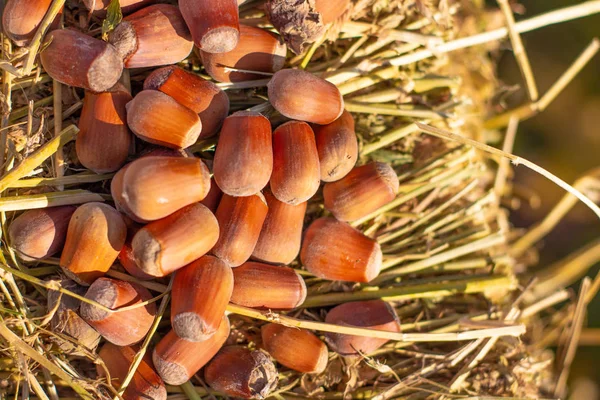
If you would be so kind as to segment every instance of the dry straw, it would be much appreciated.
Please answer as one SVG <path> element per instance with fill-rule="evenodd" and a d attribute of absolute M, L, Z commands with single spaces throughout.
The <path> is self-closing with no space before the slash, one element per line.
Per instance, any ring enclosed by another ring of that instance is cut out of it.
<path fill-rule="evenodd" d="M 324 375 L 311 378 L 283 369 L 275 398 L 376 398 L 439 399 L 556 398 L 564 396 L 569 371 L 579 340 L 597 341 L 599 334 L 584 327 L 586 307 L 600 288 L 600 274 L 593 280 L 585 279 L 574 303 L 566 287 L 580 279 L 600 257 L 600 244 L 595 242 L 534 276 L 516 277 L 513 267 L 530 263 L 533 245 L 549 233 L 579 200 L 600 216 L 600 208 L 589 198 L 599 189 L 595 170 L 570 185 L 542 168 L 511 153 L 520 121 L 545 110 L 598 52 L 600 42 L 595 38 L 546 94 L 540 95 L 520 34 L 600 12 L 600 1 L 589 1 L 516 22 L 507 0 L 498 0 L 498 8 L 485 11 L 472 4 L 462 9 L 445 1 L 420 1 L 416 2 L 357 0 L 343 19 L 331 25 L 324 37 L 288 64 L 322 76 L 337 85 L 355 119 L 361 145 L 360 162 L 375 160 L 389 162 L 399 175 L 400 188 L 395 201 L 353 223 L 355 227 L 379 241 L 384 255 L 384 271 L 370 284 L 359 285 L 325 282 L 294 265 L 307 282 L 308 296 L 301 308 L 288 314 L 257 310 L 230 304 L 227 309 L 236 333 L 234 340 L 254 345 L 255 332 L 267 321 L 315 331 L 363 335 L 390 340 L 373 355 L 347 360 L 331 353 L 329 367 Z M 157 338 L 166 333 L 170 286 L 156 281 L 138 281 L 116 266 L 107 275 L 141 284 L 154 292 L 150 302 L 160 302 L 155 320 L 120 390 L 90 374 L 92 363 L 103 364 L 92 351 L 79 359 L 51 344 L 68 339 L 46 328 L 53 310 L 45 310 L 47 290 L 54 290 L 115 313 L 132 307 L 110 310 L 60 286 L 57 258 L 25 266 L 6 241 L 7 228 L 16 211 L 60 205 L 112 200 L 106 182 L 113 177 L 81 170 L 69 151 L 78 132 L 76 121 L 82 100 L 63 98 L 60 83 L 52 81 L 36 64 L 45 33 L 66 1 L 54 0 L 28 48 L 18 50 L 3 37 L 2 70 L 3 115 L 0 136 L 3 174 L 0 178 L 0 219 L 2 223 L 0 330 L 0 377 L 9 383 L 0 395 L 27 398 L 32 392 L 38 399 L 121 398 L 136 369 Z M 510 196 L 510 163 L 531 168 L 568 192 L 544 220 L 521 236 L 510 227 L 501 200 Z M 487 51 L 496 51 L 504 38 L 509 38 L 522 74 L 530 102 L 484 120 L 489 111 L 486 102 L 497 88 Z M 398 333 L 324 323 L 323 318 L 329 306 L 370 298 L 387 300 L 400 316 L 402 331 Z M 229 94 L 233 111 L 251 108 L 280 121 L 266 97 L 267 77 L 254 81 L 219 84 Z M 248 0 L 240 6 L 240 16 L 250 25 L 272 29 L 262 10 L 262 0 Z M 199 399 L 210 394 L 200 379 L 193 379 L 180 387 L 167 387 L 171 399 Z M 507 128 L 502 151 L 483 142 L 484 131 Z M 91 21 L 85 9 L 65 9 L 67 26 Z M 210 139 L 196 143 L 190 150 L 202 157 L 211 157 L 217 141 Z M 319 198 L 308 204 L 309 220 L 325 214 Z M 487 26 L 497 13 L 507 26 L 481 32 L 474 27 Z M 148 71 L 134 71 L 123 79 L 126 85 L 143 80 Z M 200 74 L 204 73 L 193 57 L 181 66 Z M 557 360 L 548 357 L 546 345 L 559 345 Z M 465 65 L 483 65 L 476 79 Z M 457 27 L 469 27 L 456 38 Z"/>

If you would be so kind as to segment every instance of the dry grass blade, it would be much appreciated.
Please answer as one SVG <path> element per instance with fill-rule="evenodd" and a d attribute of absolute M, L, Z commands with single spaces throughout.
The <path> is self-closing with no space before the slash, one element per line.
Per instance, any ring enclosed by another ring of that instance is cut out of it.
<path fill-rule="evenodd" d="M 508 0 L 497 0 L 506 19 L 509 37 L 512 45 L 513 51 L 522 74 L 525 80 L 528 93 L 531 101 L 536 101 L 538 98 L 538 92 L 534 76 L 532 72 L 528 57 L 521 38 L 518 31 L 516 30 L 514 17 Z"/>
<path fill-rule="evenodd" d="M 569 255 L 564 259 L 557 262 L 547 267 L 538 274 L 539 282 L 532 291 L 532 296 L 537 299 L 547 296 L 562 288 L 566 288 L 576 282 L 584 276 L 590 268 L 600 262 L 600 240 L 597 239 L 580 249 Z"/>
<path fill-rule="evenodd" d="M 115 396 L 114 400 L 118 400 L 120 396 L 124 393 L 132 379 L 144 356 L 160 323 L 165 312 L 170 299 L 169 295 L 173 282 L 173 276 L 170 280 L 169 285 L 166 289 L 165 293 L 151 327 L 140 349 L 135 356 L 127 375 L 123 380 L 117 396 Z"/>
<path fill-rule="evenodd" d="M 65 205 L 74 205 L 92 202 L 103 202 L 112 199 L 110 195 L 94 193 L 86 190 L 76 190 L 69 190 L 61 192 L 55 192 L 20 196 L 0 197 L 0 212 L 5 212 L 25 210 L 44 208 Z"/>
<path fill-rule="evenodd" d="M 588 203 L 600 188 L 593 175 L 577 181 L 573 188 L 535 165 L 511 153 L 519 120 L 543 109 L 587 63 L 599 47 L 595 40 L 540 101 L 520 36 L 524 32 L 600 12 L 600 0 L 589 1 L 515 23 L 507 0 L 498 0 L 506 18 L 505 28 L 481 33 L 481 26 L 501 26 L 499 9 L 485 8 L 482 2 L 352 0 L 352 8 L 327 28 L 327 36 L 312 44 L 308 51 L 287 61 L 286 67 L 302 68 L 337 85 L 354 119 L 359 146 L 360 165 L 375 161 L 388 163 L 398 176 L 399 190 L 394 200 L 350 225 L 380 243 L 383 272 L 368 284 L 324 280 L 312 274 L 296 260 L 291 265 L 306 282 L 306 302 L 294 310 L 277 313 L 230 304 L 226 307 L 232 327 L 228 343 L 261 348 L 257 334 L 267 322 L 316 331 L 385 339 L 386 345 L 351 361 L 330 350 L 325 373 L 306 376 L 281 366 L 275 398 L 372 399 L 405 398 L 409 400 L 468 398 L 539 398 L 550 391 L 539 382 L 555 382 L 545 346 L 554 344 L 566 329 L 575 305 L 559 308 L 571 295 L 563 287 L 584 272 L 596 257 L 595 244 L 545 272 L 529 293 L 522 313 L 516 307 L 523 297 L 513 300 L 520 283 L 514 272 L 528 262 L 514 248 L 530 249 L 578 200 Z M 78 134 L 75 126 L 61 127 L 77 120 L 82 104 L 80 90 L 65 91 L 34 63 L 51 19 L 62 5 L 66 28 L 76 28 L 98 38 L 101 21 L 70 1 L 54 0 L 30 47 L 13 52 L 10 40 L 3 41 L 3 116 L 0 142 L 6 174 L 0 179 L 0 213 L 4 250 L 0 255 L 0 294 L 4 302 L 0 307 L 4 327 L 46 363 L 6 348 L 0 358 L 0 377 L 14 377 L 15 386 L 6 392 L 0 384 L 0 395 L 57 399 L 76 395 L 63 375 L 97 398 L 122 398 L 145 354 L 152 350 L 152 343 L 170 329 L 167 308 L 172 285 L 161 279 L 141 281 L 115 266 L 105 276 L 137 283 L 154 292 L 150 301 L 111 310 L 61 287 L 58 255 L 36 263 L 23 262 L 5 239 L 17 211 L 93 201 L 112 201 L 108 182 L 114 175 L 81 171 L 70 142 Z M 80 358 L 56 345 L 56 338 L 82 349 L 82 345 L 47 327 L 53 311 L 45 308 L 47 290 L 55 290 L 109 312 L 120 312 L 160 301 L 158 313 L 119 390 L 94 374 L 94 362 L 103 367 L 94 350 L 85 350 Z M 510 161 L 527 165 L 569 191 L 548 222 L 510 247 L 516 236 L 499 199 L 511 200 Z M 498 91 L 498 82 L 489 52 L 501 47 L 496 41 L 509 36 L 533 103 L 507 113 L 510 123 L 501 151 L 481 142 L 489 139 L 482 115 L 490 115 L 490 100 Z M 400 333 L 325 322 L 330 307 L 356 301 L 381 299 L 394 309 L 401 323 Z M 275 126 L 287 120 L 270 105 L 266 88 L 272 71 L 256 71 L 258 80 L 216 84 L 227 92 L 232 111 L 251 109 L 265 114 Z M 169 399 L 217 398 L 201 380 L 193 379 L 180 387 L 166 386 Z M 239 8 L 243 24 L 274 30 L 260 0 L 249 0 Z M 219 136 L 200 140 L 188 149 L 211 166 Z M 319 193 L 307 205 L 305 224 L 329 214 Z M 137 91 L 152 69 L 134 69 L 123 74 L 122 83 Z M 195 55 L 179 63 L 182 68 L 210 80 Z M 589 301 L 600 288 L 600 274 L 581 297 Z M 140 141 L 130 152 L 131 160 L 147 149 Z M 63 372 L 51 380 L 47 362 Z M 60 152 L 69 167 L 61 177 Z M 229 72 L 254 72 L 232 67 Z M 494 181 L 493 161 L 499 165 Z M 512 305 L 509 314 L 503 312 L 505 305 Z M 113 0 L 113 12 L 120 2 Z"/>
<path fill-rule="evenodd" d="M 440 129 L 418 123 L 417 124 L 423 132 L 450 140 L 456 141 L 460 143 L 472 145 L 478 149 L 486 152 L 492 154 L 510 159 L 516 165 L 521 164 L 545 177 L 568 192 L 572 194 L 594 212 L 600 220 L 600 208 L 590 199 L 578 190 L 553 174 L 531 162 L 520 157 L 510 154 L 468 138 L 463 137 Z"/>
<path fill-rule="evenodd" d="M 270 312 L 264 312 L 236 305 L 231 304 L 226 308 L 229 312 L 257 319 L 276 323 L 291 327 L 301 328 L 318 331 L 370 337 L 376 338 L 387 339 L 400 342 L 431 342 L 464 341 L 482 338 L 502 336 L 519 336 L 525 333 L 526 329 L 524 325 L 517 325 L 506 327 L 473 330 L 455 333 L 398 333 L 373 329 L 345 326 L 341 326 L 332 324 L 302 320 L 281 315 Z"/>
<path fill-rule="evenodd" d="M 57 137 L 61 135 L 63 123 L 62 102 L 62 84 L 55 80 L 53 80 L 53 93 L 54 97 L 53 102 L 54 124 L 54 136 Z M 59 147 L 56 151 L 53 158 L 54 172 L 55 177 L 58 178 L 64 176 L 65 166 L 63 151 L 62 147 Z M 64 188 L 62 185 L 57 187 L 58 190 L 63 190 Z"/>
<path fill-rule="evenodd" d="M 33 69 L 35 60 L 42 43 L 42 41 L 46 32 L 50 26 L 62 9 L 65 3 L 65 0 L 53 0 L 44 18 L 38 27 L 34 36 L 31 41 L 31 43 L 28 48 L 28 52 L 22 71 L 22 76 L 26 76 L 30 74 Z"/>
<path fill-rule="evenodd" d="M 491 129 L 501 128 L 507 125 L 509 121 L 512 117 L 516 117 L 522 120 L 529 118 L 545 110 L 550 103 L 555 99 L 574 78 L 589 62 L 597 53 L 600 48 L 600 40 L 596 38 L 591 42 L 570 67 L 566 70 L 546 93 L 538 100 L 532 103 L 524 105 L 513 110 L 508 111 L 492 118 L 485 123 L 486 128 Z"/>
<path fill-rule="evenodd" d="M 511 290 L 515 288 L 515 281 L 511 277 L 503 276 L 485 276 L 483 277 L 475 277 L 468 279 L 453 280 L 446 282 L 440 282 L 421 284 L 408 284 L 398 287 L 388 288 L 364 287 L 361 291 L 357 291 L 341 293 L 333 293 L 308 296 L 300 308 L 308 308 L 329 306 L 346 302 L 378 299 L 382 299 L 386 301 L 399 301 L 411 299 L 426 298 L 437 298 L 449 296 L 458 293 L 470 294 L 475 293 L 483 293 L 487 291 L 498 290 Z"/>
<path fill-rule="evenodd" d="M 498 203 L 503 196 L 508 172 L 510 168 L 510 160 L 506 158 L 500 158 L 499 165 L 494 184 L 494 190 Z M 512 117 L 509 122 L 502 149 L 506 153 L 512 153 L 512 151 L 518 128 L 519 120 L 517 117 Z"/>
<path fill-rule="evenodd" d="M 389 61 L 390 64 L 396 66 L 406 65 L 438 55 L 445 53 L 502 39 L 508 36 L 509 32 L 507 28 L 502 28 L 460 39 L 459 39 L 436 46 L 431 50 L 424 50 L 418 51 L 409 55 L 399 57 Z M 551 25 L 589 16 L 600 13 L 600 1 L 594 0 L 585 2 L 573 6 L 560 9 L 547 13 L 516 23 L 514 26 L 516 32 L 521 33 L 527 32 Z"/>
<path fill-rule="evenodd" d="M 527 231 L 527 233 L 520 238 L 512 245 L 511 254 L 518 257 L 525 253 L 532 246 L 550 232 L 578 202 L 578 198 L 569 192 L 564 195 L 561 199 L 544 218 L 541 222 L 537 224 Z M 574 182 L 573 187 L 583 192 L 596 192 L 600 186 L 597 176 L 598 170 L 593 170 L 581 178 Z"/>
<path fill-rule="evenodd" d="M 13 347 L 18 351 L 31 358 L 46 368 L 65 382 L 79 395 L 84 399 L 94 399 L 94 396 L 79 383 L 74 380 L 64 371 L 44 356 L 36 351 L 21 339 L 8 328 L 5 322 L 0 322 L 0 335 Z"/>
<path fill-rule="evenodd" d="M 71 125 L 64 129 L 60 134 L 40 148 L 33 154 L 3 176 L 0 180 L 0 193 L 4 191 L 13 183 L 29 174 L 43 162 L 54 154 L 65 144 L 74 139 L 79 131 L 77 127 L 73 125 Z"/>
<path fill-rule="evenodd" d="M 60 186 L 71 185 L 100 182 L 112 179 L 115 174 L 91 174 L 83 173 L 73 175 L 65 176 L 58 178 L 39 178 L 21 179 L 10 184 L 8 188 L 29 188 L 45 186 Z"/>
<path fill-rule="evenodd" d="M 390 260 L 383 266 L 391 269 L 380 274 L 371 284 L 377 285 L 400 276 L 420 271 L 456 258 L 496 246 L 505 242 L 506 239 L 503 233 L 499 232 L 466 244 L 418 261 L 395 268 L 390 268 L 396 265 L 398 260 Z"/>
<path fill-rule="evenodd" d="M 558 365 L 560 371 L 554 392 L 555 397 L 563 398 L 566 392 L 567 379 L 569 375 L 571 365 L 578 347 L 580 336 L 585 318 L 586 310 L 588 304 L 586 300 L 587 293 L 591 285 L 591 280 L 588 278 L 584 278 L 581 285 L 578 301 L 571 324 L 571 328 L 568 336 L 569 340 L 564 351 L 564 354 Z"/>

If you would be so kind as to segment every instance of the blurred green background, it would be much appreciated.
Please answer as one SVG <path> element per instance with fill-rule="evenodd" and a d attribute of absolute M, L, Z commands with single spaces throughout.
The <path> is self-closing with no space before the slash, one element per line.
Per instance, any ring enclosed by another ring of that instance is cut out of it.
<path fill-rule="evenodd" d="M 516 141 L 514 152 L 544 167 L 570 183 L 592 168 L 600 167 L 600 56 L 596 56 L 556 100 L 541 114 L 520 124 Z M 540 93 L 544 93 L 594 37 L 600 36 L 600 15 L 548 27 L 522 35 Z M 544 267 L 562 258 L 583 245 L 600 236 L 600 223 L 593 213 L 579 204 L 557 228 L 541 243 L 540 266 Z M 537 208 L 532 208 L 525 200 L 512 214 L 512 223 L 518 227 L 527 227 L 543 218 L 564 194 L 563 190 L 536 174 L 522 167 L 515 170 L 515 180 L 518 187 L 538 193 L 541 202 Z M 573 400 L 589 400 L 600 399 L 600 347 L 579 347 L 570 382 L 572 389 L 595 381 L 597 390 L 585 393 L 585 398 L 578 395 Z M 510 97 L 509 104 L 518 105 L 527 101 L 520 72 L 512 54 L 508 48 L 501 55 L 498 74 L 505 85 L 521 84 L 521 90 Z M 573 0 L 522 0 L 524 15 L 517 16 L 517 20 L 581 2 Z M 598 296 L 588 310 L 588 327 L 600 328 L 600 299 Z M 596 275 L 599 269 L 598 264 L 588 272 L 590 276 Z M 493 2 L 488 2 L 490 6 L 498 6 Z M 573 288 L 579 289 L 579 282 Z"/>

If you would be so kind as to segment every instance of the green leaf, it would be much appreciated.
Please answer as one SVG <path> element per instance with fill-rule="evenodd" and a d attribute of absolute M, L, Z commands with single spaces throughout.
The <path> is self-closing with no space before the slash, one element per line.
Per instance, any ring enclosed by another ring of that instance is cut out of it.
<path fill-rule="evenodd" d="M 108 35 L 122 20 L 123 16 L 119 0 L 112 0 L 107 8 L 107 15 L 102 25 L 102 37 L 104 41 L 108 40 Z"/>

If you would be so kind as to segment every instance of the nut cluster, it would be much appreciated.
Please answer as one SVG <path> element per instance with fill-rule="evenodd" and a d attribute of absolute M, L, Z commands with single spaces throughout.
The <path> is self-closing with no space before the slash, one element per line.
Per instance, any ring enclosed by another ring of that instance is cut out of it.
<path fill-rule="evenodd" d="M 158 310 L 143 282 L 174 274 L 170 315 L 172 330 L 158 342 L 151 356 L 143 359 L 124 395 L 125 399 L 166 399 L 165 383 L 182 385 L 203 367 L 205 380 L 216 391 L 245 398 L 264 398 L 277 386 L 277 370 L 271 357 L 283 366 L 305 373 L 323 373 L 328 363 L 328 346 L 311 332 L 270 323 L 262 327 L 262 350 L 225 345 L 231 331 L 225 307 L 230 303 L 260 309 L 292 310 L 302 305 L 308 292 L 303 278 L 290 264 L 299 257 L 307 271 L 322 279 L 367 283 L 379 274 L 383 257 L 378 243 L 349 225 L 394 200 L 399 180 L 391 166 L 378 162 L 357 166 L 358 145 L 352 116 L 344 110 L 344 100 L 336 86 L 307 72 L 284 68 L 287 49 L 275 34 L 239 22 L 237 0 L 180 0 L 178 6 L 121 0 L 127 15 L 105 42 L 73 29 L 57 29 L 48 34 L 49 43 L 40 54 L 43 67 L 54 80 L 86 90 L 75 149 L 81 165 L 97 173 L 115 173 L 110 189 L 115 206 L 98 202 L 28 211 L 18 216 L 9 227 L 10 244 L 25 261 L 40 260 L 60 253 L 60 267 L 71 280 L 86 287 L 85 301 L 65 308 L 65 318 L 77 319 L 76 328 L 63 331 L 93 349 L 99 338 L 82 341 L 81 333 L 97 332 L 106 342 L 99 353 L 116 385 L 124 379 L 139 345 L 150 329 Z M 261 73 L 273 74 L 268 86 L 268 99 L 275 110 L 290 121 L 273 128 L 270 120 L 257 111 L 240 111 L 229 115 L 229 97 L 217 85 L 172 64 L 185 59 L 196 45 L 205 69 L 212 78 L 223 83 L 265 78 Z M 399 331 L 399 322 L 392 308 L 381 300 L 342 304 L 328 312 L 326 323 Z M 326 338 L 332 350 L 347 357 L 376 351 L 386 340 L 330 333 Z M 124 68 L 158 67 L 146 77 L 142 90 L 134 96 L 119 81 Z M 318 218 L 303 231 L 308 201 L 318 192 L 323 181 L 324 206 L 333 216 Z M 186 148 L 219 133 L 213 162 L 197 158 Z M 119 280 L 105 276 L 117 260 L 133 279 Z M 3 19 L 13 21 L 6 13 L 23 13 L 21 0 L 9 1 Z M 48 1 L 30 1 L 36 19 Z M 148 150 L 131 155 L 135 140 Z M 95 0 L 96 12 L 104 12 L 108 2 Z M 26 39 L 26 28 L 12 32 L 12 37 Z"/>

